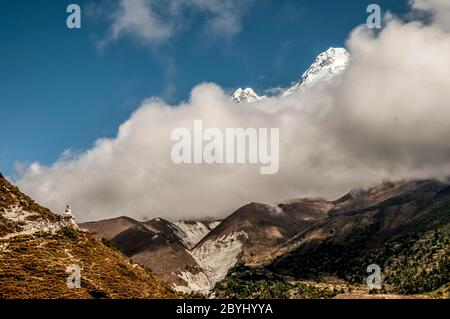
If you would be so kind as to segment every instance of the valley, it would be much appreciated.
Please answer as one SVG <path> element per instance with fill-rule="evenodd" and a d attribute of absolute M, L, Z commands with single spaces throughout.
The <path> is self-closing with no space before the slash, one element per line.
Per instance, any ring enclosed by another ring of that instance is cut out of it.
<path fill-rule="evenodd" d="M 387 183 L 365 190 L 355 190 L 335 201 L 299 199 L 273 205 L 253 203 L 240 208 L 215 226 L 193 248 L 182 244 L 180 233 L 172 223 L 166 221 L 172 234 L 177 234 L 163 245 L 155 238 L 146 247 L 158 246 L 148 253 L 148 260 L 158 260 L 162 265 L 172 253 L 162 254 L 159 249 L 170 242 L 180 254 L 168 263 L 177 267 L 164 267 L 172 272 L 172 276 L 162 275 L 177 290 L 187 293 L 211 294 L 223 298 L 254 298 L 258 297 L 275 298 L 321 298 L 361 296 L 365 291 L 366 297 L 409 295 L 447 296 L 449 287 L 450 255 L 450 183 L 430 180 Z M 383 272 L 383 288 L 379 291 L 369 291 L 364 284 L 368 275 L 366 267 L 371 264 L 379 264 Z M 121 242 L 118 248 L 133 259 L 133 255 L 127 254 L 127 245 Z M 144 260 L 145 265 L 157 273 L 159 268 Z"/>
<path fill-rule="evenodd" d="M 222 298 L 448 298 L 450 289 L 450 181 L 420 180 L 389 182 L 364 190 L 354 190 L 334 201 L 319 199 L 297 199 L 273 204 L 251 203 L 240 208 L 221 221 L 184 221 L 172 222 L 159 218 L 143 222 L 124 217 L 76 225 L 70 218 L 55 214 L 37 204 L 1 177 L 0 261 L 2 298 L 28 297 L 30 293 L 40 297 L 89 298 L 176 297 L 184 293 Z M 382 270 L 382 290 L 370 290 L 364 285 L 368 275 L 366 269 L 369 264 L 378 264 Z M 66 268 L 70 264 L 78 264 L 82 270 L 82 289 L 68 289 L 65 282 Z"/>

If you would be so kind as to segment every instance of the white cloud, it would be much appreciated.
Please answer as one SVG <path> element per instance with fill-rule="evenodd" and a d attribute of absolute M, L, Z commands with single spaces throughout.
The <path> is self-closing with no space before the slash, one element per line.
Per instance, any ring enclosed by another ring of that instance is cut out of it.
<path fill-rule="evenodd" d="M 271 202 L 301 196 L 323 196 L 334 198 L 355 187 L 363 187 L 388 179 L 442 177 L 450 175 L 450 89 L 450 34 L 443 31 L 438 22 L 429 26 L 414 22 L 405 24 L 391 19 L 385 28 L 376 36 L 363 27 L 357 28 L 351 35 L 347 45 L 351 55 L 351 66 L 331 88 L 309 89 L 286 98 L 273 97 L 261 102 L 249 104 L 234 104 L 219 86 L 212 84 L 201 84 L 193 89 L 191 99 L 180 105 L 168 105 L 157 99 L 148 99 L 120 128 L 116 138 L 99 140 L 91 149 L 73 159 L 66 154 L 50 167 L 34 164 L 28 167 L 17 184 L 37 200 L 55 210 L 62 210 L 67 200 L 73 204 L 76 216 L 82 221 L 125 215 L 137 218 L 162 216 L 169 219 L 221 217 L 242 205 L 252 201 Z M 178 127 L 192 127 L 194 119 L 201 119 L 208 127 L 280 127 L 280 172 L 276 175 L 259 175 L 259 165 L 238 166 L 212 165 L 174 165 L 169 155 L 173 144 L 170 140 L 171 131 Z"/>
<path fill-rule="evenodd" d="M 111 31 L 113 39 L 116 39 L 124 35 L 133 35 L 145 41 L 158 42 L 166 40 L 171 37 L 173 30 L 171 23 L 163 22 L 155 13 L 152 8 L 146 0 L 120 0 L 120 7 L 116 15 L 113 23 L 111 27 Z"/>
<path fill-rule="evenodd" d="M 274 88 L 269 88 L 264 90 L 263 93 L 270 96 L 282 94 L 286 89 L 287 88 L 277 87 L 272 87 Z"/>
<path fill-rule="evenodd" d="M 152 0 L 120 0 L 116 13 L 114 14 L 108 41 L 117 39 L 124 36 L 131 36 L 140 40 L 146 43 L 152 44 L 164 42 L 176 35 L 181 30 L 185 30 L 188 26 L 189 14 L 197 14 L 204 15 L 206 23 L 204 29 L 208 34 L 216 36 L 232 36 L 241 31 L 242 25 L 242 19 L 253 0 L 230 0 L 226 1 L 216 0 L 191 0 L 187 1 L 177 0 L 168 0 L 164 1 Z"/>
<path fill-rule="evenodd" d="M 439 25 L 447 31 L 450 31 L 450 0 L 411 0 L 411 3 L 414 8 L 431 12 L 433 15 L 434 22 Z"/>
<path fill-rule="evenodd" d="M 221 34 L 231 36 L 240 32 L 242 27 L 242 17 L 247 11 L 248 7 L 254 0 L 230 0 L 226 1 L 220 0 L 191 0 L 188 4 L 196 10 L 203 11 L 209 14 L 210 18 L 207 22 L 207 29 L 214 34 Z"/>

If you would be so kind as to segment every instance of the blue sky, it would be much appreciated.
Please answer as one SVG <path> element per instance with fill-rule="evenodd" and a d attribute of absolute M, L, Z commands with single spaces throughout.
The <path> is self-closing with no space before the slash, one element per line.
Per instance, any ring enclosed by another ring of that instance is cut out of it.
<path fill-rule="evenodd" d="M 209 33 L 204 23 L 209 15 L 204 12 L 192 13 L 170 38 L 156 44 L 127 34 L 106 42 L 114 15 L 118 8 L 118 1 L 56 1 L 52 0 L 30 1 L 3 0 L 0 14 L 0 171 L 14 177 L 14 163 L 30 163 L 36 161 L 48 165 L 55 161 L 66 148 L 78 152 L 88 149 L 97 138 L 114 136 L 118 126 L 128 118 L 145 97 L 159 96 L 174 104 L 189 98 L 190 91 L 196 84 L 206 81 L 214 82 L 230 91 L 240 86 L 250 86 L 259 91 L 274 87 L 285 87 L 298 78 L 318 54 L 331 46 L 343 46 L 350 30 L 367 20 L 366 6 L 374 0 L 351 0 L 339 1 L 319 0 L 289 1 L 261 0 L 250 3 L 240 18 L 241 28 L 231 34 Z M 66 26 L 66 6 L 71 3 L 78 3 L 82 9 L 82 30 L 69 30 Z M 407 10 L 407 1 L 389 0 L 377 0 L 382 9 L 401 14 Z"/>

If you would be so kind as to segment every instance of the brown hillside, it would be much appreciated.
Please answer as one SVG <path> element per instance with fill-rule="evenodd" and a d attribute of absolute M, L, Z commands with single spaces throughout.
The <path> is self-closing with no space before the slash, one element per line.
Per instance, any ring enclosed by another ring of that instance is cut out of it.
<path fill-rule="evenodd" d="M 20 192 L 18 188 L 12 185 L 0 175 L 0 298 L 5 299 L 28 298 L 163 298 L 177 297 L 174 293 L 163 284 L 149 271 L 131 261 L 114 248 L 108 246 L 97 240 L 88 233 L 82 232 L 59 216 L 40 206 Z M 66 282 L 67 277 L 66 268 L 72 264 L 78 264 L 81 270 L 81 289 L 69 289 Z"/>

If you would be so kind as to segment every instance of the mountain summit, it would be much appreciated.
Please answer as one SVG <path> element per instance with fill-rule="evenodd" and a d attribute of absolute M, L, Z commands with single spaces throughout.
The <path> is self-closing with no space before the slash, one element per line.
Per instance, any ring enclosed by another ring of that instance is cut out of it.
<path fill-rule="evenodd" d="M 322 53 L 316 58 L 314 62 L 302 76 L 298 82 L 284 92 L 283 96 L 289 95 L 301 87 L 313 87 L 322 83 L 327 83 L 337 75 L 341 74 L 347 67 L 349 63 L 350 56 L 348 52 L 345 48 L 331 48 Z"/>
<path fill-rule="evenodd" d="M 350 58 L 350 55 L 345 48 L 334 48 L 332 47 L 319 55 L 312 64 L 301 77 L 301 78 L 290 87 L 281 92 L 281 96 L 289 96 L 300 88 L 303 87 L 309 88 L 328 83 L 336 76 L 342 73 L 348 66 Z M 232 100 L 237 103 L 246 102 L 250 103 L 259 101 L 268 97 L 264 96 L 260 96 L 251 88 L 244 89 L 240 88 L 236 90 L 232 96 Z"/>
<path fill-rule="evenodd" d="M 244 89 L 240 88 L 235 91 L 235 92 L 232 96 L 232 100 L 236 102 L 236 103 L 247 102 L 249 103 L 258 101 L 266 98 L 266 96 L 258 96 L 253 89 L 249 88 Z"/>

